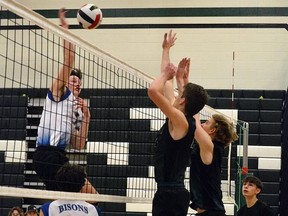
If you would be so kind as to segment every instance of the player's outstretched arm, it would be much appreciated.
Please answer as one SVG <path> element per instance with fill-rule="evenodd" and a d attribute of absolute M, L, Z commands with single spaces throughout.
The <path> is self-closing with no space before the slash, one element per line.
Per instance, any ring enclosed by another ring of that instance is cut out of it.
<path fill-rule="evenodd" d="M 152 101 L 156 104 L 158 108 L 160 108 L 163 113 L 164 113 L 168 118 L 170 113 L 169 111 L 172 106 L 167 98 L 165 97 L 164 92 L 165 85 L 167 81 L 173 79 L 175 75 L 176 71 L 176 67 L 172 64 L 168 64 L 166 67 L 160 74 L 151 84 L 148 90 L 148 95 Z"/>
<path fill-rule="evenodd" d="M 65 90 L 65 86 L 68 81 L 71 71 L 74 66 L 75 58 L 75 46 L 69 42 L 65 40 L 64 41 L 64 60 L 63 65 L 59 72 L 57 77 L 54 78 L 51 86 L 50 89 L 53 95 L 54 99 L 54 100 L 59 101 Z M 65 9 L 61 8 L 59 11 L 58 16 L 59 14 L 60 23 L 63 28 L 68 29 L 69 27 L 65 17 L 66 11 Z"/>
<path fill-rule="evenodd" d="M 162 44 L 162 53 L 161 68 L 161 72 L 163 71 L 168 64 L 170 64 L 170 48 L 174 46 L 176 39 L 177 41 L 176 34 L 177 33 L 173 33 L 171 29 L 169 32 L 170 33 L 166 33 L 165 32 L 164 37 Z M 166 81 L 164 89 L 164 93 L 165 97 L 169 100 L 172 105 L 175 99 L 174 92 L 174 88 L 173 79 L 171 79 Z"/>
<path fill-rule="evenodd" d="M 200 120 L 200 115 L 199 113 L 195 115 L 194 116 L 196 126 L 195 135 L 195 139 L 199 145 L 200 151 L 200 156 L 203 163 L 207 165 L 211 164 L 213 157 L 213 152 L 214 146 L 212 141 L 211 138 L 206 131 L 202 128 Z"/>
<path fill-rule="evenodd" d="M 161 72 L 160 76 L 155 79 L 151 84 L 148 90 L 148 95 L 149 97 L 166 116 L 169 120 L 169 124 L 171 125 L 171 129 L 170 133 L 173 138 L 173 139 L 177 140 L 183 137 L 187 132 L 188 127 L 188 123 L 185 116 L 183 112 L 172 105 L 168 99 L 164 96 L 164 92 L 163 90 L 165 86 L 166 81 L 172 79 L 175 75 L 177 68 L 172 64 L 168 64 L 165 69 Z M 185 98 L 179 98 L 179 103 L 184 103 Z"/>

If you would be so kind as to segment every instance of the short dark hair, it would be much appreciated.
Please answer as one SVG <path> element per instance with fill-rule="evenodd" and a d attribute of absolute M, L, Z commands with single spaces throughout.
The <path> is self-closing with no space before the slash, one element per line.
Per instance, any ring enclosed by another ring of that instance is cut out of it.
<path fill-rule="evenodd" d="M 187 83 L 184 87 L 183 93 L 182 96 L 183 97 L 185 98 L 185 114 L 190 117 L 191 117 L 201 111 L 205 105 L 208 101 L 208 95 L 205 89 L 201 86 L 194 83 Z"/>
<path fill-rule="evenodd" d="M 260 189 L 260 193 L 261 192 L 263 188 L 263 184 L 261 180 L 255 176 L 249 175 L 245 177 L 242 181 L 242 183 L 251 183 L 256 185 L 256 187 Z"/>
<path fill-rule="evenodd" d="M 58 171 L 55 177 L 57 184 L 58 190 L 62 191 L 71 192 L 80 192 L 81 188 L 84 186 L 86 179 L 87 176 L 82 166 L 71 164 L 68 162 L 62 166 Z"/>
<path fill-rule="evenodd" d="M 70 76 L 75 75 L 73 76 L 77 76 L 81 81 L 82 79 L 82 71 L 79 69 L 75 68 L 71 70 Z"/>

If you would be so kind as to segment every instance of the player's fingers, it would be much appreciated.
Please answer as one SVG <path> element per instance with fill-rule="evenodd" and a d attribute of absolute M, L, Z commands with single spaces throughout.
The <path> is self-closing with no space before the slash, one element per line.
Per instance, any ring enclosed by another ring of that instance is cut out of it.
<path fill-rule="evenodd" d="M 167 33 L 165 33 L 164 36 L 164 41 L 168 40 L 167 39 Z"/>
<path fill-rule="evenodd" d="M 169 33 L 169 38 L 171 38 L 172 32 L 172 30 L 170 30 Z"/>

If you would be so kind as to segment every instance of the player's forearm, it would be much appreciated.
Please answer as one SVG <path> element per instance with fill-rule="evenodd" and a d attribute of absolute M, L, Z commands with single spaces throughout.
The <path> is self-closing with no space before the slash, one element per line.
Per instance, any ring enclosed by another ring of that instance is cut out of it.
<path fill-rule="evenodd" d="M 90 116 L 86 116 L 88 117 L 84 117 L 84 121 L 82 123 L 81 127 L 81 131 L 84 136 L 83 137 L 86 142 L 86 139 L 88 135 L 89 126 L 90 122 Z"/>
<path fill-rule="evenodd" d="M 166 47 L 167 48 L 163 48 L 162 53 L 161 68 L 161 72 L 164 70 L 168 63 L 169 65 L 170 61 L 170 57 L 169 54 L 170 48 Z"/>
<path fill-rule="evenodd" d="M 57 77 L 54 78 L 51 86 L 50 89 L 54 97 L 54 99 L 58 101 L 63 94 L 64 92 L 64 87 L 69 78 L 71 71 L 74 65 L 74 46 L 69 42 L 65 40 L 64 41 L 64 60 L 63 65 L 58 74 Z"/>
<path fill-rule="evenodd" d="M 67 67 L 67 71 L 68 69 L 69 71 L 74 67 L 75 57 L 75 48 L 73 44 L 72 44 L 68 41 L 64 40 L 64 67 Z"/>
<path fill-rule="evenodd" d="M 162 72 L 151 84 L 148 90 L 148 95 L 149 93 L 154 95 L 155 94 L 159 94 L 164 95 L 164 87 L 167 80 L 164 76 Z"/>
<path fill-rule="evenodd" d="M 79 149 L 83 149 L 85 146 L 86 140 L 88 135 L 88 131 L 90 122 L 90 116 L 88 117 L 89 116 L 85 117 L 84 118 L 80 129 L 79 144 L 80 144 Z"/>
<path fill-rule="evenodd" d="M 174 92 L 174 83 L 172 78 L 171 80 L 167 80 L 165 83 L 164 90 L 164 96 L 171 102 L 169 103 L 173 103 L 175 99 Z M 163 72 L 166 66 L 170 63 L 170 59 L 169 54 L 170 47 L 165 47 L 164 49 L 163 47 L 162 55 L 161 68 L 161 72 Z"/>
<path fill-rule="evenodd" d="M 176 81 L 178 90 L 178 94 L 181 95 L 183 94 L 184 85 L 184 81 L 182 77 L 177 77 L 176 75 Z"/>
<path fill-rule="evenodd" d="M 201 124 L 198 124 L 196 121 L 196 129 L 194 135 L 195 139 L 199 145 L 201 151 L 210 152 L 212 152 L 213 148 L 213 144 L 211 138 L 206 131 L 202 128 Z"/>
<path fill-rule="evenodd" d="M 164 87 L 164 95 L 170 102 L 170 104 L 173 104 L 175 100 L 174 87 L 174 82 L 173 84 L 174 79 L 170 79 L 172 80 L 167 80 Z"/>
<path fill-rule="evenodd" d="M 84 148 L 86 143 L 86 138 L 87 140 L 89 126 L 90 120 L 90 116 L 88 117 L 84 117 L 84 118 L 80 127 L 80 129 L 79 131 L 77 130 L 72 134 L 71 139 L 71 147 L 75 149 L 80 150 Z"/>

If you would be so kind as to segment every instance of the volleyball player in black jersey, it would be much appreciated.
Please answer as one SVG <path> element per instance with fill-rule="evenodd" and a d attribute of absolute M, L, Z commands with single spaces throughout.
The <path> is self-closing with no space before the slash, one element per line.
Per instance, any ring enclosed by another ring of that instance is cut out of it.
<path fill-rule="evenodd" d="M 193 140 L 196 126 L 193 116 L 201 110 L 207 102 L 208 98 L 207 93 L 202 86 L 188 82 L 190 59 L 185 58 L 181 60 L 177 68 L 170 63 L 169 54 L 169 49 L 173 46 L 177 36 L 171 32 L 165 34 L 162 46 L 163 50 L 162 55 L 161 73 L 151 84 L 148 90 L 149 97 L 166 116 L 167 118 L 164 124 L 160 130 L 155 145 L 154 161 L 155 173 L 155 179 L 157 183 L 157 189 L 153 201 L 153 207 L 152 212 L 153 216 L 186 216 L 189 206 L 189 193 L 184 186 L 184 178 L 186 167 L 189 166 L 190 154 L 190 147 Z M 173 79 L 176 78 L 178 89 L 178 96 L 174 98 Z"/>
<path fill-rule="evenodd" d="M 234 141 L 238 138 L 233 125 L 227 118 L 219 114 L 215 114 L 208 120 L 205 123 L 201 124 L 199 114 L 194 116 L 196 123 L 195 139 L 197 142 L 193 143 L 192 147 L 190 171 L 190 183 L 191 207 L 198 212 L 197 215 L 208 216 L 225 216 L 225 210 L 222 200 L 221 181 L 221 163 L 224 152 L 224 148 Z"/>

